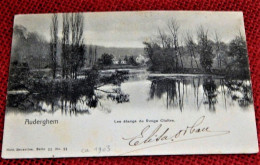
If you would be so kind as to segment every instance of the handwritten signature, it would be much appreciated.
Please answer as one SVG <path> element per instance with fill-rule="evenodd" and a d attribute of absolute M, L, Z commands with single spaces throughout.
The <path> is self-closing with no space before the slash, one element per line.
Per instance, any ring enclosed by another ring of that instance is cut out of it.
<path fill-rule="evenodd" d="M 147 146 L 145 147 L 130 151 L 120 155 L 123 155 L 136 151 L 161 145 L 178 142 L 200 139 L 225 135 L 230 133 L 230 131 L 212 131 L 209 126 L 202 126 L 205 119 L 205 116 L 200 116 L 193 124 L 186 126 L 186 128 L 185 129 L 181 129 L 174 133 L 170 133 L 170 128 L 163 128 L 163 124 L 159 124 L 155 129 L 152 129 L 151 125 L 148 125 L 142 129 L 140 133 L 137 135 L 133 137 L 127 138 L 123 137 L 122 139 L 128 141 L 128 145 L 133 147 L 136 146 Z"/>

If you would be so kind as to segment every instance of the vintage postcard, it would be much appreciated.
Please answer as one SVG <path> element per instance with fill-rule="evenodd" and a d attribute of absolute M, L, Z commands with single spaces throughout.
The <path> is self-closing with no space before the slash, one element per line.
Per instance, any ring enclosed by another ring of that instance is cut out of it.
<path fill-rule="evenodd" d="M 254 108 L 243 18 L 242 12 L 169 11 L 142 11 L 138 12 L 108 12 L 41 14 L 16 15 L 14 20 L 13 35 L 7 98 L 2 154 L 2 158 L 33 158 L 115 156 L 150 155 L 258 153 L 258 146 Z"/>

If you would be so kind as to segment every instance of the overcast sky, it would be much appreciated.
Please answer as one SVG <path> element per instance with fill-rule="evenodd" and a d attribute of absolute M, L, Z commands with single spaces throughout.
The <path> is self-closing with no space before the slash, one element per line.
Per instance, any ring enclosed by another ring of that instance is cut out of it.
<path fill-rule="evenodd" d="M 157 36 L 158 28 L 159 27 L 167 32 L 167 22 L 171 19 L 176 19 L 180 25 L 180 39 L 186 31 L 192 32 L 195 36 L 197 28 L 202 25 L 208 28 L 211 39 L 215 31 L 218 32 L 224 42 L 228 42 L 241 31 L 242 35 L 245 36 L 242 12 L 211 12 L 189 11 L 157 11 L 153 12 L 145 11 L 140 12 L 98 12 L 84 13 L 84 40 L 86 44 L 90 44 L 111 47 L 143 47 L 143 41 L 149 40 L 152 37 Z M 15 17 L 15 25 L 22 25 L 27 28 L 28 31 L 32 32 L 36 32 L 42 35 L 45 39 L 50 40 L 50 27 L 52 14 L 36 14 L 32 15 L 19 15 Z M 59 24 L 59 36 L 61 36 L 62 20 L 62 14 L 58 14 Z"/>

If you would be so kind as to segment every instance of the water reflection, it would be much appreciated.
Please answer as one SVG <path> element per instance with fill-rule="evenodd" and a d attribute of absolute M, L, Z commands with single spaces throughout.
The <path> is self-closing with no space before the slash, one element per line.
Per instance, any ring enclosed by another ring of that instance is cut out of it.
<path fill-rule="evenodd" d="M 101 99 L 105 97 L 113 102 L 122 103 L 129 102 L 129 95 L 122 92 L 120 87 L 121 83 L 122 83 L 128 79 L 127 73 L 117 71 L 112 74 L 108 75 L 104 75 L 103 74 L 101 78 L 96 72 L 89 73 L 89 76 L 83 79 L 75 80 L 72 81 L 68 80 L 61 80 L 54 82 L 47 83 L 43 81 L 33 81 L 30 88 L 27 89 L 30 91 L 22 92 L 22 90 L 8 92 L 7 103 L 8 110 L 18 111 L 24 113 L 38 112 L 53 113 L 57 111 L 61 111 L 61 114 L 70 115 L 86 114 L 90 114 L 90 109 L 94 109 L 98 107 L 101 110 L 106 113 L 110 113 L 111 110 L 102 105 Z M 100 87 L 105 86 L 112 83 L 115 89 L 111 89 L 105 90 Z"/>
<path fill-rule="evenodd" d="M 95 110 L 99 110 L 105 113 L 111 113 L 118 105 L 123 104 L 127 106 L 137 105 L 141 109 L 147 109 L 148 104 L 155 104 L 163 103 L 163 107 L 157 110 L 178 110 L 182 112 L 193 109 L 198 110 L 205 109 L 214 113 L 218 109 L 227 109 L 233 106 L 237 106 L 243 109 L 247 109 L 253 102 L 250 80 L 229 80 L 221 78 L 211 77 L 182 77 L 178 76 L 168 77 L 161 77 L 143 76 L 139 74 L 132 74 L 121 72 L 116 72 L 109 75 L 104 74 L 101 78 L 97 78 L 95 74 L 84 79 L 78 80 L 71 82 L 62 81 L 49 84 L 38 82 L 29 89 L 29 92 L 22 91 L 8 92 L 7 106 L 7 110 L 18 111 L 24 113 L 38 112 L 43 113 L 60 113 L 63 115 L 72 115 L 91 114 Z M 132 92 L 137 86 L 130 86 L 136 84 L 145 91 L 143 92 Z"/>
<path fill-rule="evenodd" d="M 180 95 L 184 96 L 183 89 L 181 94 L 180 89 L 180 80 L 170 79 L 164 78 L 162 79 L 154 79 L 150 81 L 152 82 L 151 85 L 149 95 L 149 101 L 153 100 L 156 97 L 160 99 L 162 99 L 163 95 L 166 94 L 166 105 L 167 109 L 170 107 L 174 107 L 179 106 L 181 111 L 182 109 L 182 105 L 183 101 L 182 98 L 184 97 L 180 97 Z M 177 91 L 178 89 L 178 93 Z"/>
<path fill-rule="evenodd" d="M 166 103 L 165 106 L 168 109 L 175 109 L 177 108 L 181 111 L 185 110 L 185 106 L 192 107 L 198 110 L 201 109 L 202 104 L 206 106 L 209 111 L 216 111 L 216 105 L 223 104 L 224 109 L 227 109 L 227 100 L 229 100 L 231 106 L 235 102 L 243 109 L 244 109 L 253 103 L 250 81 L 248 80 L 227 80 L 222 78 L 204 77 L 175 77 L 167 78 L 150 78 L 151 84 L 148 101 L 154 101 L 156 98 Z M 222 100 L 219 102 L 218 100 Z"/>
<path fill-rule="evenodd" d="M 215 111 L 215 105 L 217 102 L 217 95 L 218 95 L 217 91 L 217 87 L 214 80 L 211 78 L 207 78 L 205 79 L 204 80 L 203 85 L 203 89 L 205 96 L 206 100 L 202 103 L 210 105 L 209 106 L 209 110 Z"/>

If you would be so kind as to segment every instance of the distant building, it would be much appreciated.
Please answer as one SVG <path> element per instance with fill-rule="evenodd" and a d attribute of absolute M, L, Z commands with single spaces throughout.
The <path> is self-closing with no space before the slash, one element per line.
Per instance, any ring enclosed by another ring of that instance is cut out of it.
<path fill-rule="evenodd" d="M 128 63 L 124 60 L 121 60 L 113 59 L 113 64 L 120 65 L 124 65 Z"/>
<path fill-rule="evenodd" d="M 121 60 L 121 64 L 127 64 L 127 62 L 125 60 Z"/>
<path fill-rule="evenodd" d="M 113 64 L 119 64 L 119 60 L 113 59 Z"/>

